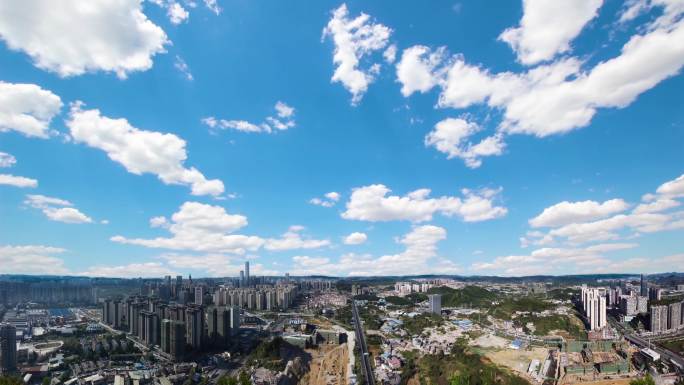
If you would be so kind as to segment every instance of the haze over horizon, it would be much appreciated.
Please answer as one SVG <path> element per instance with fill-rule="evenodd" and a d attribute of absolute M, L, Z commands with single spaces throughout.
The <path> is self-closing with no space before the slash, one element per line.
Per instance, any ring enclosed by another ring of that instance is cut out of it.
<path fill-rule="evenodd" d="M 419 275 L 504 276 L 683 272 L 684 261 L 684 97 L 684 23 L 681 0 L 612 2 L 584 0 L 550 9 L 535 1 L 498 4 L 458 1 L 398 7 L 392 2 L 286 2 L 134 0 L 94 2 L 83 8 L 78 0 L 66 0 L 56 9 L 45 0 L 28 0 L 0 3 L 0 257 L 0 274 L 71 275 L 103 277 L 236 276 L 248 260 L 254 275 L 403 276 Z"/>

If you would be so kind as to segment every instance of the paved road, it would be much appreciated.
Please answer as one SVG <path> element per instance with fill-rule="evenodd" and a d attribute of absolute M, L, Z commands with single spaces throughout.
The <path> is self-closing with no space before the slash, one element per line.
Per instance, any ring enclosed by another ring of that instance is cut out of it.
<path fill-rule="evenodd" d="M 610 319 L 612 325 L 617 327 L 623 334 L 625 338 L 632 343 L 642 348 L 646 348 L 649 347 L 661 355 L 661 358 L 665 357 L 678 364 L 684 366 L 684 357 L 680 356 L 669 350 L 663 348 L 657 345 L 651 344 L 646 340 L 636 335 L 631 333 L 627 330 L 620 324 L 612 318 L 608 318 Z"/>
<path fill-rule="evenodd" d="M 674 362 L 676 362 L 684 368 L 684 358 L 668 350 L 655 345 L 651 344 L 650 348 L 658 353 L 663 357 L 667 358 Z M 639 346 L 643 348 L 649 347 L 649 343 L 642 338 L 635 335 L 625 334 L 625 338 L 632 343 Z"/>
<path fill-rule="evenodd" d="M 374 385 L 375 381 L 371 365 L 370 364 L 369 355 L 361 321 L 356 304 L 357 303 L 352 299 L 352 310 L 353 314 L 356 338 L 360 348 L 361 353 L 361 357 L 360 357 L 367 385 Z"/>

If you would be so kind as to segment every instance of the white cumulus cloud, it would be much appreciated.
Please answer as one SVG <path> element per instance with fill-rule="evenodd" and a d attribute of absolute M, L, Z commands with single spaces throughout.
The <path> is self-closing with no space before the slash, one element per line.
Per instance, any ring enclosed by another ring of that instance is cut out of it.
<path fill-rule="evenodd" d="M 387 47 L 392 30 L 384 25 L 372 21 L 369 15 L 362 13 L 355 18 L 350 18 L 346 3 L 342 5 L 332 12 L 332 17 L 323 31 L 323 37 L 331 37 L 335 46 L 333 62 L 336 66 L 334 73 L 331 79 L 332 82 L 340 82 L 352 95 L 352 104 L 358 104 L 370 85 L 375 79 L 375 75 L 379 69 L 379 63 L 366 65 L 361 61 L 375 52 L 379 52 Z"/>
<path fill-rule="evenodd" d="M 0 274 L 43 274 L 47 275 L 68 274 L 68 270 L 64 265 L 64 261 L 60 258 L 55 256 L 63 253 L 67 250 L 61 248 L 38 245 L 4 245 L 0 247 Z"/>
<path fill-rule="evenodd" d="M 89 223 L 93 222 L 92 218 L 91 218 L 72 206 L 74 205 L 69 201 L 58 198 L 50 197 L 42 195 L 27 195 L 24 204 L 33 208 L 40 209 L 47 218 L 51 220 L 66 223 L 74 224 Z"/>
<path fill-rule="evenodd" d="M 253 123 L 243 120 L 233 120 L 221 119 L 211 116 L 202 119 L 202 123 L 213 129 L 217 128 L 222 129 L 232 129 L 243 132 L 256 133 L 271 133 L 284 130 L 295 127 L 296 123 L 294 119 L 295 109 L 282 101 L 278 101 L 274 108 L 276 112 L 275 116 L 267 116 L 262 123 Z"/>
<path fill-rule="evenodd" d="M 268 250 L 279 251 L 297 249 L 315 249 L 330 245 L 330 240 L 321 240 L 306 238 L 302 237 L 301 233 L 304 229 L 304 227 L 295 225 L 290 227 L 280 238 L 273 238 L 267 239 L 264 247 Z"/>
<path fill-rule="evenodd" d="M 122 118 L 116 119 L 103 116 L 98 109 L 84 110 L 81 103 L 73 103 L 71 109 L 69 118 L 66 122 L 72 137 L 75 141 L 104 151 L 110 159 L 124 166 L 128 172 L 138 175 L 149 173 L 156 175 L 165 184 L 183 185 L 190 186 L 193 195 L 209 195 L 216 196 L 224 193 L 224 184 L 218 179 L 209 180 L 199 171 L 193 167 L 187 169 L 184 165 L 187 155 L 184 140 L 173 134 L 142 130 L 131 125 L 127 120 Z"/>
<path fill-rule="evenodd" d="M 358 245 L 366 242 L 368 237 L 365 233 L 357 232 L 353 232 L 344 238 L 344 243 L 347 245 Z"/>
<path fill-rule="evenodd" d="M 7 185 L 22 188 L 34 188 L 38 186 L 38 181 L 34 179 L 21 176 L 17 176 L 9 174 L 0 174 L 0 185 Z"/>
<path fill-rule="evenodd" d="M 16 163 L 16 158 L 12 155 L 8 153 L 2 152 L 0 152 L 0 168 L 8 168 L 14 166 Z"/>
<path fill-rule="evenodd" d="M 147 18 L 142 11 L 142 0 L 101 0 L 84 2 L 80 0 L 60 0 L 59 7 L 49 0 L 0 1 L 0 37 L 11 49 L 24 52 L 31 57 L 35 65 L 42 69 L 56 73 L 63 77 L 80 75 L 86 72 L 104 71 L 116 73 L 118 77 L 125 78 L 131 72 L 148 70 L 153 66 L 153 55 L 165 52 L 165 47 L 169 42 L 164 31 Z"/>
<path fill-rule="evenodd" d="M 150 222 L 153 227 L 162 227 L 170 233 L 171 237 L 159 237 L 150 239 L 136 238 L 129 238 L 119 235 L 112 237 L 112 241 L 120 243 L 138 245 L 151 248 L 160 248 L 174 250 L 186 250 L 204 252 L 229 253 L 243 253 L 261 248 L 265 241 L 257 236 L 249 236 L 232 233 L 246 226 L 248 222 L 246 216 L 227 213 L 223 207 L 210 205 L 197 202 L 184 202 L 178 211 L 173 214 L 169 220 L 163 217 L 153 217 Z"/>
<path fill-rule="evenodd" d="M 457 216 L 468 222 L 482 221 L 497 218 L 505 215 L 508 211 L 505 207 L 497 206 L 495 202 L 502 189 L 462 190 L 462 197 L 453 196 L 429 197 L 431 190 L 427 189 L 418 189 L 403 196 L 393 195 L 388 195 L 392 190 L 381 184 L 376 184 L 353 189 L 352 194 L 346 205 L 346 211 L 342 213 L 342 217 L 346 219 L 370 221 L 384 221 L 403 220 L 415 222 L 424 222 L 432 219 L 433 215 L 438 213 L 448 217 Z"/>
<path fill-rule="evenodd" d="M 48 138 L 50 134 L 49 127 L 51 121 L 59 112 L 62 106 L 61 99 L 57 95 L 34 84 L 15 84 L 0 81 L 0 132 L 15 131 L 29 137 Z"/>
<path fill-rule="evenodd" d="M 586 24 L 598 15 L 598 9 L 602 6 L 603 0 L 581 0 L 565 1 L 543 0 L 523 0 L 523 16 L 518 27 L 506 29 L 498 38 L 509 44 L 513 50 L 517 53 L 519 62 L 529 65 L 542 61 L 551 59 L 557 54 L 570 51 L 570 42 L 577 37 Z"/>

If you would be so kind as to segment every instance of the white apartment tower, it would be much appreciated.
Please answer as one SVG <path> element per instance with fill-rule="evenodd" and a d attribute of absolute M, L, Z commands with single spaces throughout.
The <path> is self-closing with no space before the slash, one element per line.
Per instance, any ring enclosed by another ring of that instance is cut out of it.
<path fill-rule="evenodd" d="M 583 309 L 591 330 L 596 330 L 604 328 L 607 324 L 606 313 L 606 296 L 602 294 L 600 290 L 595 288 L 589 289 L 583 286 L 581 291 Z"/>

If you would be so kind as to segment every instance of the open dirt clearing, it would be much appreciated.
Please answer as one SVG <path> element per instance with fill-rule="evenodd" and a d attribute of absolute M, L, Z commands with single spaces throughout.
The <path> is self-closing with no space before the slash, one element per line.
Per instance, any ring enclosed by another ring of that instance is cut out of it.
<path fill-rule="evenodd" d="M 304 376 L 299 384 L 316 385 L 342 385 L 346 384 L 348 360 L 348 347 L 346 343 L 338 346 L 328 346 L 322 345 L 317 349 L 306 350 L 312 357 L 309 373 Z"/>

